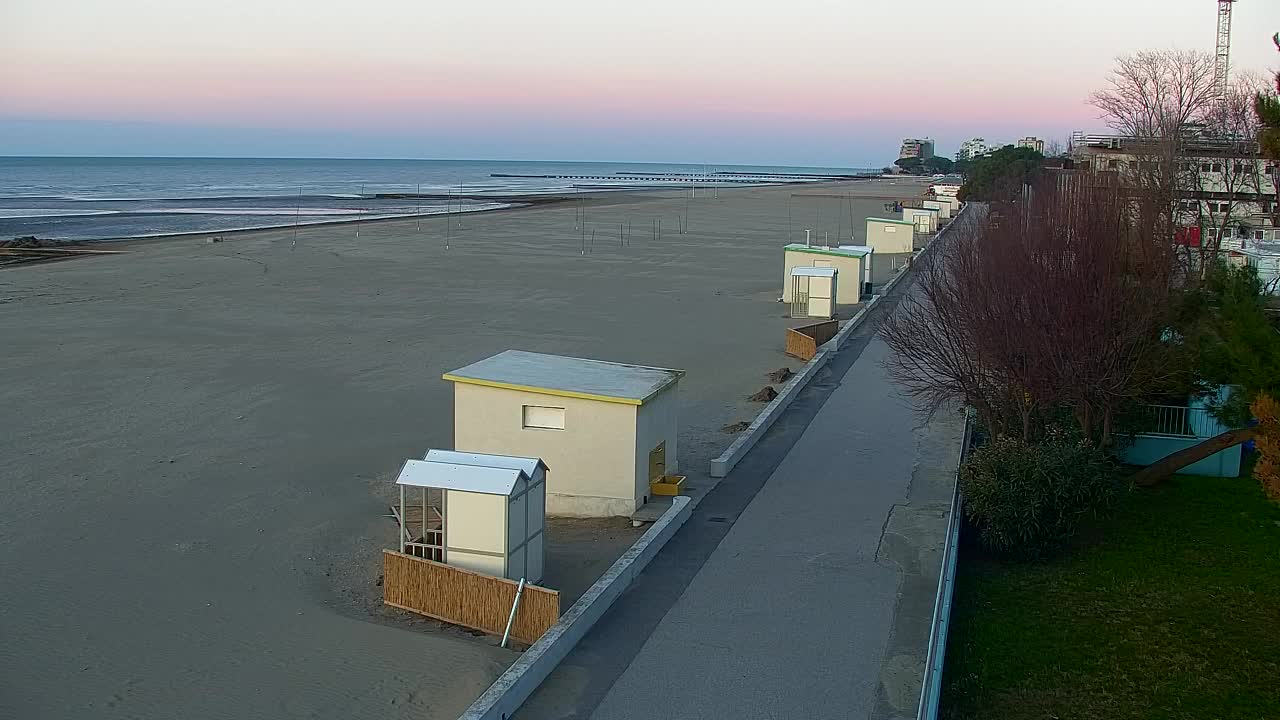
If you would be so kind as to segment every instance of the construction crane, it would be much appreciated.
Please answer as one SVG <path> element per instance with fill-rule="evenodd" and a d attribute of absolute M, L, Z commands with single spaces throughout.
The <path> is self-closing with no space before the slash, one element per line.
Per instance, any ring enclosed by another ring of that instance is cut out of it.
<path fill-rule="evenodd" d="M 1217 40 L 1214 76 L 1214 85 L 1215 93 L 1218 99 L 1225 99 L 1228 88 L 1229 58 L 1232 6 L 1235 0 L 1216 0 L 1218 21 L 1217 26 Z"/>

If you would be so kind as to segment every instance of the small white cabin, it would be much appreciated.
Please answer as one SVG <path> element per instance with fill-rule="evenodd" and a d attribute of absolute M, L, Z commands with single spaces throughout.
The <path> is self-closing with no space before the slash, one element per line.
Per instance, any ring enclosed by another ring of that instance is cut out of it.
<path fill-rule="evenodd" d="M 536 583 L 542 579 L 544 564 L 545 493 L 547 467 L 540 459 L 438 450 L 430 450 L 422 460 L 410 459 L 405 462 L 396 481 L 400 491 L 400 551 L 488 575 Z"/>
<path fill-rule="evenodd" d="M 813 267 L 799 266 L 791 269 L 791 317 L 808 317 L 829 319 L 835 316 L 835 300 L 837 292 L 837 269 L 833 267 Z"/>

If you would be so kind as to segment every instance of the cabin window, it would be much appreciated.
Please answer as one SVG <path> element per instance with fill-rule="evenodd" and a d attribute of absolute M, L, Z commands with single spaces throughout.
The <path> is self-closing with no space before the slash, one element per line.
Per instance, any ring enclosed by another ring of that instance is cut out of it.
<path fill-rule="evenodd" d="M 565 430 L 565 408 L 545 406 L 525 405 L 523 409 L 522 427 L 526 429 L 542 429 Z"/>

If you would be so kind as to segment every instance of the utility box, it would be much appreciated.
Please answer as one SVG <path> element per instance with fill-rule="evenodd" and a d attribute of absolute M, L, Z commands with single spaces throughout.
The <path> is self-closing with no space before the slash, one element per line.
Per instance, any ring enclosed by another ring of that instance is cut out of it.
<path fill-rule="evenodd" d="M 917 232 L 924 233 L 931 233 L 937 231 L 939 210 L 933 208 L 903 208 L 903 220 L 911 222 L 916 228 Z"/>
<path fill-rule="evenodd" d="M 809 317 L 831 319 L 835 314 L 837 287 L 837 270 L 833 267 L 796 267 L 791 270 L 791 317 Z"/>
<path fill-rule="evenodd" d="M 675 473 L 678 468 L 678 384 L 683 371 L 513 350 L 509 350 L 443 375 L 454 384 L 454 445 L 459 451 L 540 457 L 555 469 L 547 481 L 547 514 L 581 517 L 629 516 L 649 499 L 651 482 Z"/>
<path fill-rule="evenodd" d="M 866 222 L 867 232 L 867 245 L 873 248 L 875 252 L 885 254 L 892 254 L 913 253 L 914 247 L 915 222 L 906 220 L 875 218 L 868 218 Z"/>
<path fill-rule="evenodd" d="M 438 450 L 430 450 L 423 460 L 407 459 L 395 483 L 400 487 L 400 551 L 487 575 L 536 583 L 542 579 L 545 553 L 545 519 L 547 467 L 540 459 Z M 414 526 L 415 501 L 421 502 L 421 528 Z M 436 548 L 433 535 L 443 536 Z M 425 546 L 428 552 L 417 552 Z"/>
<path fill-rule="evenodd" d="M 799 267 L 820 267 L 835 268 L 840 279 L 835 290 L 835 301 L 837 305 L 851 305 L 860 302 L 861 295 L 858 279 L 863 276 L 864 262 L 869 262 L 871 252 L 849 247 L 821 247 L 795 243 L 784 246 L 784 269 L 782 301 L 786 303 L 793 303 L 793 281 L 792 271 Z"/>

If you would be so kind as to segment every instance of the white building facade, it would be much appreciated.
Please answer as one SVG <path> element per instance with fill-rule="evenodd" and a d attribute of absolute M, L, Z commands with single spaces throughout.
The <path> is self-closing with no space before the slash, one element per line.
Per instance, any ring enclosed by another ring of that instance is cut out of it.
<path fill-rule="evenodd" d="M 935 145 L 933 140 L 927 137 L 922 139 L 907 138 L 903 140 L 900 150 L 899 159 L 916 158 L 923 160 L 933 157 Z"/>
<path fill-rule="evenodd" d="M 986 143 L 985 138 L 977 137 L 963 142 L 956 154 L 956 161 L 970 161 L 976 158 L 990 153 L 994 148 Z"/>

